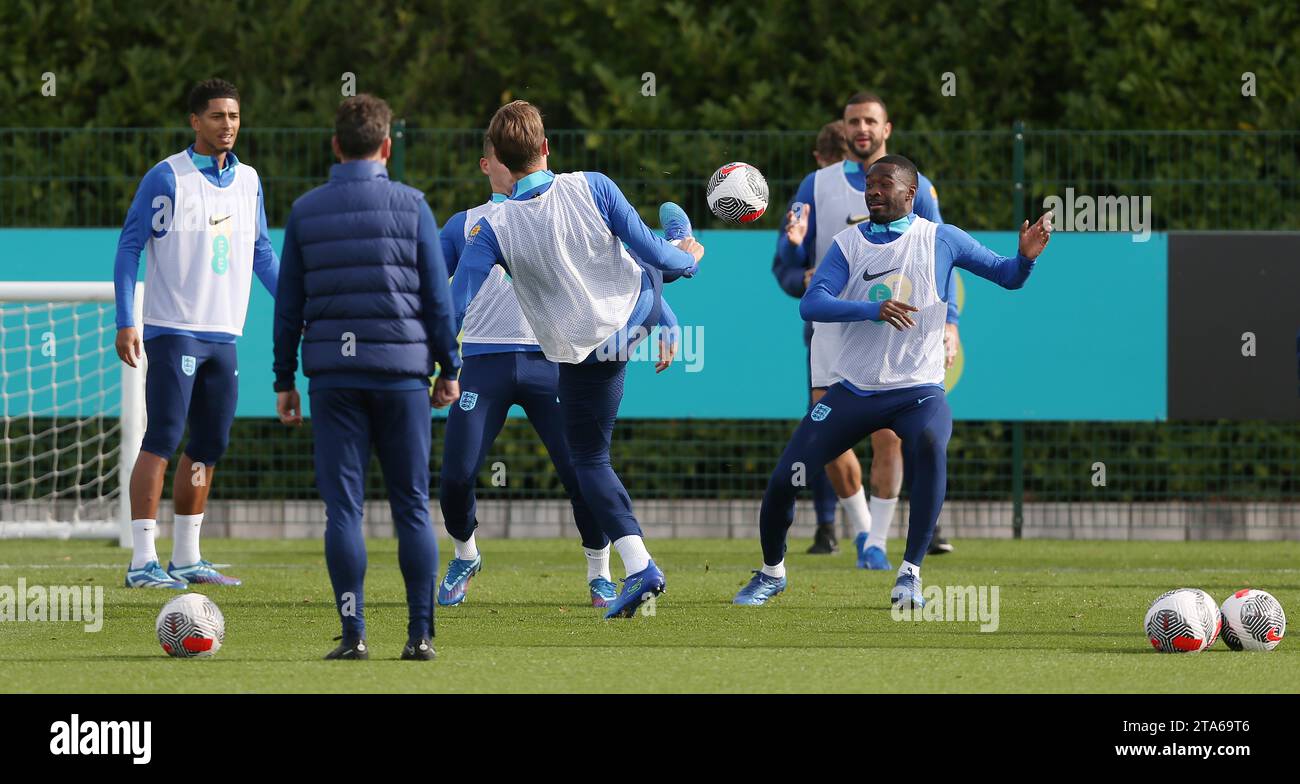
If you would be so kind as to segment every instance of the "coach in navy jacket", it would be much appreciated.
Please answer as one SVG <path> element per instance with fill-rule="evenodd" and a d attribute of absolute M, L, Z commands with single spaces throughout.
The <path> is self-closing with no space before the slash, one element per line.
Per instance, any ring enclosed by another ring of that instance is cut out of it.
<path fill-rule="evenodd" d="M 389 180 L 385 163 L 391 151 L 389 106 L 374 96 L 360 95 L 344 100 L 336 117 L 333 147 L 341 162 L 331 168 L 330 181 L 295 201 L 286 228 L 275 310 L 274 343 L 277 412 L 285 425 L 302 424 L 300 398 L 294 387 L 300 338 L 304 373 L 309 377 L 317 486 L 326 506 L 325 557 L 342 621 L 342 644 L 325 658 L 369 658 L 365 637 L 363 584 L 366 561 L 362 522 L 366 471 L 372 446 L 380 459 L 399 542 L 399 561 L 406 586 L 409 612 L 408 641 L 402 658 L 432 659 L 433 596 L 436 580 L 437 549 L 428 510 L 430 440 L 430 377 L 440 369 L 432 394 L 432 405 L 441 408 L 458 398 L 459 357 L 446 270 L 434 217 L 421 191 Z"/>

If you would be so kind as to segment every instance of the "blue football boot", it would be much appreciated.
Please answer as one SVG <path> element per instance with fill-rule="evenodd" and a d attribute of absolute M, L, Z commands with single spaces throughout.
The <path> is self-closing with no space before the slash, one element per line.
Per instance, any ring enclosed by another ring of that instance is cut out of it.
<path fill-rule="evenodd" d="M 867 547 L 868 534 L 864 532 L 857 535 L 855 542 L 858 555 L 857 565 L 859 569 L 878 570 L 889 570 L 893 568 L 884 550 L 876 546 Z"/>
<path fill-rule="evenodd" d="M 456 606 L 465 600 L 470 580 L 482 570 L 482 557 L 480 553 L 472 560 L 453 558 L 449 563 L 444 579 L 439 585 L 437 595 L 437 604 L 444 606 Z"/>
<path fill-rule="evenodd" d="M 606 607 L 618 597 L 618 589 L 616 584 L 610 580 L 603 577 L 598 577 L 591 580 L 589 584 L 591 603 L 593 607 Z"/>
<path fill-rule="evenodd" d="M 211 562 L 203 560 L 188 566 L 177 567 L 169 561 L 168 573 L 174 578 L 186 581 L 192 584 L 209 584 L 229 586 L 241 586 L 243 581 L 238 578 L 224 575 L 215 568 Z"/>
<path fill-rule="evenodd" d="M 659 215 L 661 226 L 668 241 L 673 242 L 693 236 L 693 230 L 689 218 L 680 206 L 672 202 L 665 202 L 660 206 Z"/>
<path fill-rule="evenodd" d="M 623 589 L 615 599 L 608 603 L 608 610 L 604 617 L 608 619 L 620 617 L 632 617 L 641 604 L 665 591 L 665 581 L 663 573 L 651 559 L 646 568 L 623 579 Z"/>
<path fill-rule="evenodd" d="M 890 595 L 891 604 L 898 604 L 905 608 L 919 609 L 924 607 L 926 603 L 921 594 L 922 590 L 921 579 L 918 574 L 908 573 L 899 575 Z"/>
<path fill-rule="evenodd" d="M 733 604 L 744 606 L 759 606 L 764 604 L 770 599 L 785 590 L 787 586 L 787 581 L 785 577 L 776 578 L 765 574 L 759 570 L 755 570 L 753 579 L 733 598 Z"/>
<path fill-rule="evenodd" d="M 176 579 L 163 570 L 157 560 L 147 562 L 141 569 L 128 569 L 125 580 L 125 588 L 162 588 L 178 590 L 185 590 L 188 583 L 182 579 Z"/>

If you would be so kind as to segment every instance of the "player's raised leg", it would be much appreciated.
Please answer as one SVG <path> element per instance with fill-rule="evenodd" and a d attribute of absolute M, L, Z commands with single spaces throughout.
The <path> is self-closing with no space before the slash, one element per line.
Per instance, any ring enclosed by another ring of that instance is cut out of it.
<path fill-rule="evenodd" d="M 520 354 L 515 356 L 518 369 L 518 400 L 546 449 L 571 502 L 575 524 L 578 530 L 587 565 L 587 583 L 592 607 L 605 607 L 617 598 L 618 590 L 609 568 L 610 542 L 582 495 L 564 430 L 564 417 L 558 400 L 559 367 L 539 354 Z"/>
<path fill-rule="evenodd" d="M 475 484 L 489 448 L 500 432 L 514 399 L 514 355 L 509 352 L 464 357 L 460 380 L 461 392 L 458 402 L 449 411 L 444 443 L 439 499 L 447 532 L 453 541 L 454 554 L 436 591 L 439 605 L 454 606 L 464 601 L 471 581 L 482 569 L 483 560 L 478 548 L 475 532 L 477 528 Z"/>
<path fill-rule="evenodd" d="M 831 388 L 800 423 L 769 479 L 760 510 L 760 532 L 763 554 L 763 566 L 733 600 L 738 605 L 763 605 L 787 586 L 785 559 L 788 532 L 793 522 L 795 503 L 799 491 L 805 488 L 811 471 L 825 464 L 879 427 L 881 413 L 870 398 L 857 396 L 837 386 Z"/>
<path fill-rule="evenodd" d="M 630 617 L 643 602 L 664 591 L 664 576 L 649 556 L 626 491 L 609 463 L 609 444 L 621 397 L 628 351 L 655 326 L 662 310 L 663 274 L 691 278 L 705 249 L 692 239 L 684 239 L 676 247 L 651 232 L 612 181 L 596 172 L 555 174 L 547 169 L 548 145 L 539 111 L 527 102 L 515 101 L 499 109 L 488 127 L 494 154 L 510 171 L 515 183 L 510 198 L 475 226 L 452 284 L 458 321 L 497 264 L 508 267 L 521 309 L 548 359 L 561 364 L 559 386 L 565 429 L 581 494 L 622 559 L 629 576 L 604 617 Z"/>

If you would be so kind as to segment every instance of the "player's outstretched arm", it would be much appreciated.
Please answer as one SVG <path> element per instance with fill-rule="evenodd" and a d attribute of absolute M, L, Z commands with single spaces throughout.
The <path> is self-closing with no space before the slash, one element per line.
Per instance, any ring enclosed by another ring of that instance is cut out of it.
<path fill-rule="evenodd" d="M 683 277 L 693 277 L 704 254 L 704 246 L 691 239 L 679 248 L 653 233 L 636 212 L 612 180 L 600 173 L 586 172 L 586 177 L 596 204 L 611 231 L 626 244 L 634 255 L 645 263 L 664 272 L 676 273 Z"/>
<path fill-rule="evenodd" d="M 966 270 L 1008 289 L 1018 289 L 1022 287 L 1033 269 L 1036 258 L 1046 248 L 1052 229 L 1050 212 L 1045 214 L 1031 226 L 1027 221 L 1021 226 L 1019 242 L 1019 253 L 1012 257 L 1000 256 L 975 240 L 966 232 L 950 224 L 940 225 L 936 232 L 936 241 L 946 247 L 947 254 L 936 253 L 936 262 L 941 268 L 946 260 L 952 265 Z M 946 269 L 936 269 L 936 274 L 946 274 Z"/>
<path fill-rule="evenodd" d="M 847 284 L 849 271 L 846 259 L 837 241 L 829 249 L 811 280 L 807 291 L 800 301 L 800 316 L 806 321 L 829 322 L 848 322 L 868 320 L 875 320 L 878 316 L 879 304 L 839 298 Z"/>

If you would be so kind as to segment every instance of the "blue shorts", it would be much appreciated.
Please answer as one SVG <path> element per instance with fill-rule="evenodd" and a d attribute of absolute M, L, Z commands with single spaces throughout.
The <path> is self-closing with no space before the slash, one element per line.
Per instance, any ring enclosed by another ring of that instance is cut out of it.
<path fill-rule="evenodd" d="M 214 343 L 179 335 L 159 335 L 143 342 L 147 358 L 146 389 L 145 393 L 147 425 L 141 449 L 170 461 L 177 450 L 188 421 L 190 438 L 184 451 L 192 460 L 211 467 L 223 455 L 227 447 L 238 398 L 238 375 L 236 346 L 232 343 Z"/>

